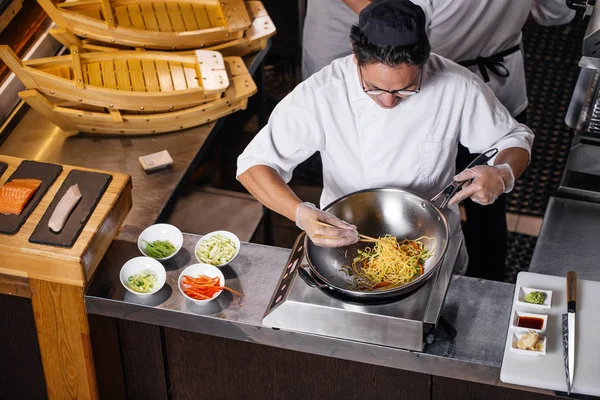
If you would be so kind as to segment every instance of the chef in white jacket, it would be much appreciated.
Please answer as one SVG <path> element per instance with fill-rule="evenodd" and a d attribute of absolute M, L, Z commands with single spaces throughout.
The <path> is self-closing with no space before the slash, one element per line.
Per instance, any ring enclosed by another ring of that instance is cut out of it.
<path fill-rule="evenodd" d="M 317 245 L 334 247 L 348 245 L 359 240 L 355 227 L 299 199 L 287 184 L 296 166 L 319 150 L 323 161 L 324 187 L 320 203 L 321 208 L 342 196 L 358 190 L 381 187 L 400 187 L 431 198 L 452 180 L 472 181 L 451 200 L 452 205 L 468 197 L 482 204 L 490 204 L 501 194 L 510 191 L 528 164 L 534 134 L 525 126 L 516 122 L 483 81 L 455 63 L 431 52 L 425 28 L 426 20 L 422 9 L 407 0 L 381 0 L 369 5 L 361 12 L 358 26 L 353 26 L 350 34 L 354 55 L 337 60 L 299 85 L 277 105 L 266 125 L 238 158 L 237 178 L 262 204 L 296 222 Z M 496 146 L 500 152 L 487 164 L 455 176 L 455 160 L 459 141 L 475 154 Z M 452 207 L 447 214 L 452 235 L 461 236 L 458 207 Z M 336 226 L 328 228 L 309 222 L 319 220 Z"/>
<path fill-rule="evenodd" d="M 526 110 L 528 103 L 525 80 L 524 58 L 520 46 L 522 36 L 521 31 L 530 13 L 538 24 L 547 26 L 565 24 L 573 19 L 575 12 L 567 7 L 565 0 L 411 0 L 423 8 L 426 18 L 426 30 L 434 53 L 444 56 L 465 66 L 478 75 L 491 87 L 500 101 L 517 121 L 526 123 Z M 308 5 L 303 42 L 303 76 L 306 78 L 340 56 L 352 53 L 346 31 L 358 18 L 358 12 L 373 0 L 308 0 Z M 505 196 L 501 196 L 491 207 L 482 207 L 468 200 L 464 204 L 468 221 L 464 227 L 470 257 L 469 276 L 503 281 L 507 246 L 507 234 Z M 467 166 L 478 154 L 471 154 L 463 146 L 459 146 L 457 167 L 461 169 Z"/>

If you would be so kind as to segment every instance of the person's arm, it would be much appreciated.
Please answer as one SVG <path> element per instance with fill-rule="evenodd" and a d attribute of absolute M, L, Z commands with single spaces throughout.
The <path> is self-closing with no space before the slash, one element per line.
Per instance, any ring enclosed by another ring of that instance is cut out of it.
<path fill-rule="evenodd" d="M 533 142 L 533 134 L 528 127 L 517 122 L 495 96 L 492 90 L 478 77 L 474 77 L 465 94 L 462 117 L 462 127 L 460 141 L 473 153 L 479 153 L 491 148 L 497 148 L 500 152 L 487 165 L 477 166 L 459 173 L 453 178 L 459 182 L 466 182 L 462 189 L 451 199 L 450 204 L 455 204 L 469 197 L 475 202 L 484 205 L 493 203 L 497 197 L 512 190 L 515 182 L 525 170 L 530 160 L 531 147 Z"/>
<path fill-rule="evenodd" d="M 274 169 L 264 165 L 255 165 L 239 175 L 238 179 L 251 194 L 263 205 L 295 222 L 297 226 L 305 231 L 310 238 L 316 245 L 324 247 L 341 247 L 356 243 L 359 239 L 358 233 L 355 226 L 339 219 L 333 215 L 319 209 L 311 203 L 302 202 Z M 321 222 L 331 225 L 331 227 L 321 225 L 314 222 Z"/>
<path fill-rule="evenodd" d="M 567 7 L 565 0 L 533 0 L 531 7 L 531 14 L 530 14 L 537 23 L 544 26 L 553 26 L 567 24 L 575 17 L 576 13 L 575 11 Z"/>
<path fill-rule="evenodd" d="M 239 182 L 262 204 L 268 208 L 284 216 L 295 222 L 297 206 L 302 202 L 274 169 L 265 165 L 255 165 L 247 170 L 238 177 Z"/>
<path fill-rule="evenodd" d="M 364 8 L 372 2 L 372 0 L 342 0 L 349 8 L 357 14 L 359 14 L 362 10 Z"/>
<path fill-rule="evenodd" d="M 324 150 L 324 142 L 317 104 L 317 98 L 306 80 L 279 103 L 271 115 L 268 123 L 251 142 L 238 158 L 237 178 L 256 199 L 265 206 L 295 222 L 298 227 L 304 230 L 316 245 L 327 247 L 339 247 L 355 243 L 359 240 L 356 227 L 347 223 L 307 202 L 302 202 L 287 184 L 292 177 L 292 173 L 296 166 L 316 152 Z M 319 221 L 334 226 L 328 227 L 317 224 L 312 221 Z"/>

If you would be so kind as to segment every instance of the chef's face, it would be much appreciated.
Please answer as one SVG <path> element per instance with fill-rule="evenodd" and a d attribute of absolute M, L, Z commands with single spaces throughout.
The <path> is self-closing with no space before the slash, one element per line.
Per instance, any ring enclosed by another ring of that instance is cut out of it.
<path fill-rule="evenodd" d="M 416 94 L 420 89 L 422 75 L 422 71 L 420 67 L 406 64 L 402 64 L 396 67 L 392 67 L 379 63 L 373 63 L 363 66 L 358 66 L 359 71 L 359 75 L 362 81 L 363 90 L 382 108 L 389 109 L 396 107 L 401 102 L 412 94 Z"/>

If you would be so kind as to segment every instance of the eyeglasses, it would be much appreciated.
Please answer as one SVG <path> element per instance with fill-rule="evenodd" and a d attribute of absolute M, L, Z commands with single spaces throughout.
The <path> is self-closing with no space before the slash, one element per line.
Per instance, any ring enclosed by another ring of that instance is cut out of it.
<path fill-rule="evenodd" d="M 362 68 L 359 66 L 358 68 L 361 81 L 361 85 L 363 89 L 364 93 L 374 96 L 378 96 L 384 93 L 392 94 L 398 97 L 405 97 L 414 95 L 419 93 L 421 88 L 423 73 L 422 67 L 420 70 L 419 84 L 416 90 L 407 90 L 403 89 L 390 91 L 382 89 L 377 89 L 367 90 L 364 86 L 364 81 L 362 73 Z"/>

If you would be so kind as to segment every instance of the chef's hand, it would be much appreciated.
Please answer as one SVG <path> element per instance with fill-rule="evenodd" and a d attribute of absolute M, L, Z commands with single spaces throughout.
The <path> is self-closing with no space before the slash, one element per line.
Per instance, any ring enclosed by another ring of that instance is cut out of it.
<path fill-rule="evenodd" d="M 476 203 L 483 205 L 490 205 L 503 193 L 509 193 L 513 189 L 515 181 L 514 175 L 512 169 L 509 164 L 502 164 L 497 166 L 481 165 L 465 170 L 454 177 L 455 181 L 460 182 L 467 181 L 459 192 L 453 196 L 449 203 L 451 206 L 469 197 Z"/>
<path fill-rule="evenodd" d="M 323 247 L 340 247 L 349 245 L 357 242 L 359 238 L 358 233 L 355 226 L 339 219 L 333 215 L 319 209 L 313 203 L 304 202 L 299 205 L 296 211 L 296 224 L 300 229 L 304 230 L 313 242 L 317 245 Z M 319 221 L 335 226 L 333 227 L 328 227 L 317 224 L 310 221 Z"/>

